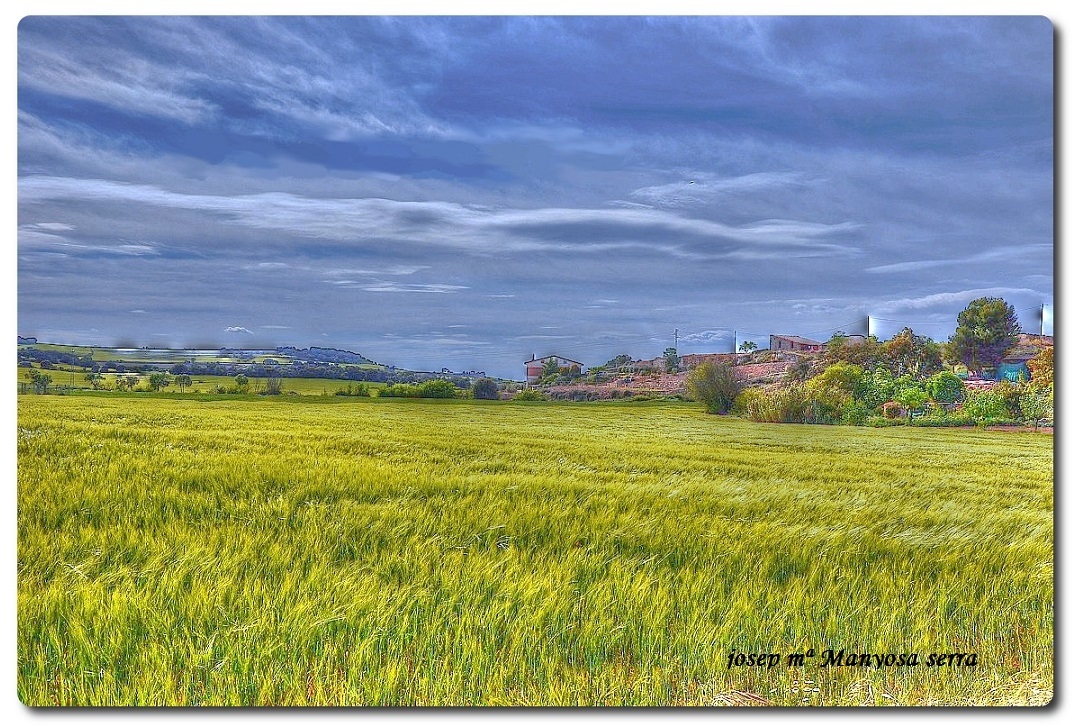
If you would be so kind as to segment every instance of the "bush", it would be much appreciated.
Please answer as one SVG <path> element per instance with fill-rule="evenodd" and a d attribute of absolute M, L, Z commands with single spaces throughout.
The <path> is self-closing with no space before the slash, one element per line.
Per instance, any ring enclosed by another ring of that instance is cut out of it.
<path fill-rule="evenodd" d="M 1003 394 L 994 389 L 968 392 L 962 411 L 965 416 L 976 423 L 989 423 L 1001 420 L 1006 420 L 1010 417 Z"/>
<path fill-rule="evenodd" d="M 894 378 L 885 367 L 877 367 L 874 371 L 865 373 L 861 379 L 854 397 L 861 401 L 870 410 L 877 409 L 894 396 L 896 387 Z"/>
<path fill-rule="evenodd" d="M 367 397 L 371 396 L 370 387 L 365 383 L 356 384 L 352 383 L 348 383 L 346 387 L 339 389 L 335 392 L 335 396 Z"/>
<path fill-rule="evenodd" d="M 909 418 L 913 419 L 914 411 L 922 408 L 928 400 L 928 396 L 924 389 L 919 385 L 915 383 L 899 385 L 893 398 L 898 403 L 902 405 L 909 413 Z"/>
<path fill-rule="evenodd" d="M 731 408 L 731 413 L 760 421 L 754 416 L 764 404 L 766 394 L 764 390 L 759 388 L 750 387 L 743 390 L 735 399 Z"/>
<path fill-rule="evenodd" d="M 473 385 L 472 390 L 474 399 L 494 400 L 499 398 L 499 387 L 492 378 L 483 377 L 476 380 Z"/>
<path fill-rule="evenodd" d="M 796 423 L 829 424 L 839 423 L 840 418 L 837 407 L 822 397 L 817 396 L 808 386 L 799 384 L 772 391 L 767 391 L 758 388 L 748 389 L 734 400 L 735 411 L 754 421 L 776 423 Z"/>
<path fill-rule="evenodd" d="M 864 403 L 854 400 L 843 407 L 841 414 L 841 423 L 847 425 L 861 426 L 865 425 L 870 414 L 870 410 Z"/>
<path fill-rule="evenodd" d="M 1005 416 L 1012 419 L 1021 420 L 1023 417 L 1021 406 L 1021 400 L 1024 388 L 1023 385 L 1004 380 L 999 382 L 992 390 L 1003 398 L 1004 405 L 1006 412 Z"/>
<path fill-rule="evenodd" d="M 426 381 L 419 385 L 419 398 L 458 398 L 459 390 L 452 382 L 442 379 L 435 379 Z"/>
<path fill-rule="evenodd" d="M 925 383 L 925 389 L 930 399 L 934 401 L 948 403 L 961 402 L 965 397 L 965 386 L 963 382 L 957 375 L 950 371 L 941 371 L 930 377 Z"/>
<path fill-rule="evenodd" d="M 1054 415 L 1054 399 L 1052 395 L 1043 391 L 1027 390 L 1021 394 L 1020 404 L 1023 420 L 1036 429 L 1042 421 L 1051 420 Z"/>
<path fill-rule="evenodd" d="M 721 362 L 714 363 L 706 362 L 692 370 L 688 375 L 686 381 L 687 391 L 694 400 L 701 402 L 709 413 L 724 414 L 730 410 L 742 387 L 735 379 L 732 365 Z"/>
<path fill-rule="evenodd" d="M 527 389 L 518 393 L 514 398 L 515 401 L 546 401 L 547 397 L 541 392 L 535 389 Z"/>
<path fill-rule="evenodd" d="M 866 418 L 865 425 L 876 428 L 899 426 L 906 426 L 907 420 L 903 419 L 891 419 L 881 416 L 871 415 Z"/>
<path fill-rule="evenodd" d="M 378 397 L 401 398 L 419 398 L 420 394 L 417 386 L 409 384 L 391 384 L 381 389 L 378 393 Z"/>
<path fill-rule="evenodd" d="M 971 426 L 975 424 L 973 419 L 962 414 L 950 414 L 945 413 L 935 413 L 916 418 L 906 423 L 912 426 L 925 427 L 950 427 Z"/>

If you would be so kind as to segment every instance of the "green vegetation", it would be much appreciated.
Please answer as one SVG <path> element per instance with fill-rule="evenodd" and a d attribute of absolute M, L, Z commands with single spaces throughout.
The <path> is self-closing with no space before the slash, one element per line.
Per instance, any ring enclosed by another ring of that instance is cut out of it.
<path fill-rule="evenodd" d="M 449 381 L 442 379 L 433 379 L 417 384 L 390 384 L 379 391 L 378 396 L 383 397 L 406 398 L 424 398 L 439 399 L 466 398 L 470 393 L 458 388 Z"/>
<path fill-rule="evenodd" d="M 1005 352 L 1010 348 L 1021 331 L 1014 307 L 1002 299 L 985 297 L 973 300 L 959 315 L 957 327 L 948 344 L 948 358 L 952 361 L 959 361 L 971 371 L 979 373 L 986 369 L 994 369 L 1000 362 Z"/>
<path fill-rule="evenodd" d="M 350 382 L 344 387 L 336 390 L 335 395 L 338 396 L 363 397 L 368 397 L 372 395 L 369 387 L 366 383 L 356 383 Z"/>
<path fill-rule="evenodd" d="M 487 377 L 480 377 L 474 383 L 472 389 L 472 395 L 474 399 L 481 399 L 494 400 L 499 398 L 499 387 L 495 380 Z"/>
<path fill-rule="evenodd" d="M 224 397 L 212 402 L 176 393 L 18 397 L 18 695 L 28 705 L 712 705 L 748 692 L 778 705 L 1043 704 L 1053 690 L 1053 559 L 1052 438 L 1027 432 L 767 426 L 658 402 L 519 406 L 489 402 Z M 730 653 L 803 652 L 810 648 L 879 653 L 975 653 L 977 667 L 821 667 L 819 657 L 801 667 L 727 668 Z"/>
<path fill-rule="evenodd" d="M 693 369 L 686 378 L 686 388 L 689 395 L 695 400 L 703 403 L 709 413 L 721 414 L 729 412 L 742 387 L 735 379 L 732 366 L 723 362 L 713 363 L 706 362 Z"/>
<path fill-rule="evenodd" d="M 768 422 L 888 426 L 898 423 L 925 426 L 946 426 L 1027 424 L 1036 429 L 1054 416 L 1053 355 L 1051 344 L 1042 346 L 1026 363 L 1034 377 L 986 383 L 987 390 L 968 391 L 956 368 L 966 375 L 969 371 L 995 367 L 1016 341 L 1019 326 L 1012 307 L 1001 299 L 982 298 L 971 302 L 959 316 L 959 327 L 945 348 L 952 368 L 944 368 L 943 346 L 906 328 L 884 343 L 872 336 L 852 338 L 841 333 L 833 335 L 820 356 L 800 356 L 787 370 L 781 385 L 748 389 L 736 398 L 731 408 L 734 413 L 759 422 Z M 710 413 L 720 411 L 706 404 Z"/>

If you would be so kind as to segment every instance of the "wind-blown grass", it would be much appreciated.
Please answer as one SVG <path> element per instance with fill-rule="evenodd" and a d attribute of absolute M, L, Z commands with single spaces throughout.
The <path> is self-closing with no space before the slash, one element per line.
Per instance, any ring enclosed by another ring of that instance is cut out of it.
<path fill-rule="evenodd" d="M 18 397 L 18 694 L 30 705 L 724 705 L 745 692 L 776 704 L 1026 704 L 1050 700 L 1053 679 L 1052 438 L 1032 433 L 766 425 L 713 416 L 673 404 L 567 405 L 466 401 L 194 401 L 117 395 L 108 397 Z M 730 652 L 803 652 L 810 648 L 865 652 L 976 652 L 977 667 L 820 667 L 820 659 L 767 669 L 726 666 Z"/>

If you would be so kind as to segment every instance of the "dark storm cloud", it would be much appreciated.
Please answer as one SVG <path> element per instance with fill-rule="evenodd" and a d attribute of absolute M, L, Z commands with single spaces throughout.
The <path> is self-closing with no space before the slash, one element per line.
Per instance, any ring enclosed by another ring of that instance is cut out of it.
<path fill-rule="evenodd" d="M 159 337 L 163 328 L 179 341 L 278 336 L 280 344 L 349 346 L 383 361 L 419 368 L 476 368 L 511 376 L 536 347 L 596 364 L 619 353 L 656 356 L 677 327 L 683 351 L 725 347 L 735 331 L 821 334 L 870 313 L 945 339 L 961 306 L 977 295 L 1004 295 L 1021 310 L 1052 300 L 1052 29 L 1042 18 L 277 18 L 29 17 L 19 24 L 19 322 L 21 334 L 83 342 Z M 77 302 L 55 291 L 79 290 Z"/>

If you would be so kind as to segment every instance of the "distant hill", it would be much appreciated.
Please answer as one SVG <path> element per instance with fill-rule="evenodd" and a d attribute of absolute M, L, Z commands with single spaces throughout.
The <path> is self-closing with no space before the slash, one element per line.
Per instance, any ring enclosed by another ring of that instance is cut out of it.
<path fill-rule="evenodd" d="M 38 343 L 38 340 L 34 337 L 26 337 L 18 336 L 18 345 L 34 345 Z"/>
<path fill-rule="evenodd" d="M 350 351 L 332 348 L 312 347 L 303 349 L 287 346 L 289 347 L 277 347 L 277 352 L 294 360 L 321 363 L 366 364 L 375 364 L 377 363 L 359 354 Z"/>

